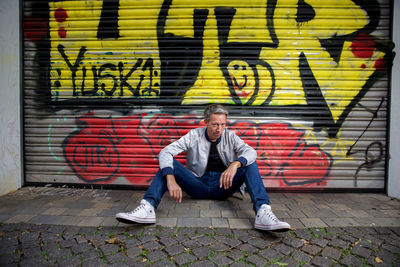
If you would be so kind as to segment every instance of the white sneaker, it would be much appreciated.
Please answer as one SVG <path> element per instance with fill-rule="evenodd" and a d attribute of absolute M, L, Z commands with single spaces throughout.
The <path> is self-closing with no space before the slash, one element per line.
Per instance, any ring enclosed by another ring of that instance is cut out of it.
<path fill-rule="evenodd" d="M 131 222 L 147 224 L 151 224 L 156 222 L 156 213 L 155 215 L 154 207 L 147 201 L 143 199 L 142 199 L 139 206 L 137 207 L 133 210 L 129 212 L 116 214 L 116 218 L 118 221 L 125 222 Z"/>
<path fill-rule="evenodd" d="M 290 225 L 288 223 L 280 221 L 274 214 L 271 209 L 271 205 L 263 204 L 258 211 L 256 217 L 254 226 L 256 229 L 274 231 L 287 231 L 290 229 Z"/>

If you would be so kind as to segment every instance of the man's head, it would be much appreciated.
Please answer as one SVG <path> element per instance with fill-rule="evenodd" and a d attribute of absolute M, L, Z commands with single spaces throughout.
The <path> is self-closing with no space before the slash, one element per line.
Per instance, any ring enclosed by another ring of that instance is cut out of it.
<path fill-rule="evenodd" d="M 204 119 L 207 126 L 207 132 L 209 139 L 213 142 L 214 142 L 220 137 L 226 126 L 226 120 L 229 113 L 225 107 L 219 104 L 210 104 L 212 105 L 207 106 L 204 111 Z"/>

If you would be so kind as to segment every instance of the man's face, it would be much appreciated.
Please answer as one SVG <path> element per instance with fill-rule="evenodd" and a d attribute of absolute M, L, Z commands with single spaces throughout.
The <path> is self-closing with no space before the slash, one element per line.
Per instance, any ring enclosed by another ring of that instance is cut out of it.
<path fill-rule="evenodd" d="M 210 119 L 205 121 L 207 126 L 207 132 L 209 139 L 213 142 L 214 142 L 220 137 L 224 130 L 226 126 L 226 115 L 224 114 L 211 114 Z"/>

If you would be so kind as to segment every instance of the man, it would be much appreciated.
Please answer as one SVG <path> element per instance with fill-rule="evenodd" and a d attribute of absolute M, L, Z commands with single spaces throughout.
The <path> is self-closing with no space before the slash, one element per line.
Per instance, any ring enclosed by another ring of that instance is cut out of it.
<path fill-rule="evenodd" d="M 289 230 L 290 225 L 277 219 L 271 210 L 269 203 L 269 198 L 264 187 L 256 162 L 257 155 L 256 151 L 239 138 L 233 131 L 225 129 L 228 112 L 224 106 L 217 104 L 213 104 L 206 107 L 204 112 L 205 128 L 197 128 L 190 131 L 184 136 L 164 148 L 159 154 L 159 164 L 160 168 L 143 198 L 139 206 L 130 212 L 116 214 L 116 219 L 123 222 L 150 223 L 156 223 L 155 210 L 159 204 L 164 193 L 168 190 L 171 197 L 178 202 L 182 202 L 182 190 L 194 198 L 224 200 L 237 191 L 244 181 L 253 203 L 253 208 L 256 213 L 255 228 L 262 230 Z M 173 157 L 185 151 L 187 155 L 186 168 Z"/>

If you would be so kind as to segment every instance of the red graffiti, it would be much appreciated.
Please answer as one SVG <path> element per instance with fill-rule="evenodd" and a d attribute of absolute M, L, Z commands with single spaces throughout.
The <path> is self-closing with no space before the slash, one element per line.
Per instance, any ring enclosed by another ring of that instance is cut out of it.
<path fill-rule="evenodd" d="M 362 32 L 354 39 L 350 47 L 352 52 L 356 57 L 361 58 L 369 58 L 372 56 L 375 49 L 375 42 L 373 38 L 371 36 L 364 32 Z"/>
<path fill-rule="evenodd" d="M 58 34 L 60 38 L 66 38 L 67 34 L 67 33 L 64 27 L 60 27 L 58 30 Z"/>
<path fill-rule="evenodd" d="M 47 28 L 48 30 L 47 23 L 41 18 L 37 18 L 28 16 L 24 18 L 23 24 L 24 34 L 26 38 L 33 42 L 37 42 L 45 38 L 47 34 Z"/>
<path fill-rule="evenodd" d="M 97 183 L 112 183 L 118 178 L 124 178 L 130 183 L 136 185 L 148 185 L 158 168 L 158 154 L 162 148 L 185 134 L 191 129 L 205 126 L 204 122 L 196 116 L 177 117 L 167 114 L 144 114 L 120 118 L 99 118 L 89 114 L 78 119 L 80 129 L 72 133 L 64 142 L 64 156 L 69 165 L 79 178 L 86 182 Z M 331 157 L 317 145 L 308 145 L 304 137 L 304 132 L 291 128 L 289 124 L 275 123 L 262 123 L 250 122 L 231 122 L 229 128 L 235 130 L 244 141 L 257 150 L 260 172 L 267 184 L 279 182 L 279 186 L 313 186 L 324 187 L 331 165 Z M 184 154 L 176 158 L 185 164 Z"/>
<path fill-rule="evenodd" d="M 68 17 L 67 11 L 66 10 L 62 8 L 59 8 L 55 11 L 54 16 L 57 22 L 62 23 L 60 22 L 65 22 Z"/>
<path fill-rule="evenodd" d="M 381 58 L 379 58 L 374 64 L 374 68 L 378 70 L 383 70 L 385 67 L 385 61 Z"/>

